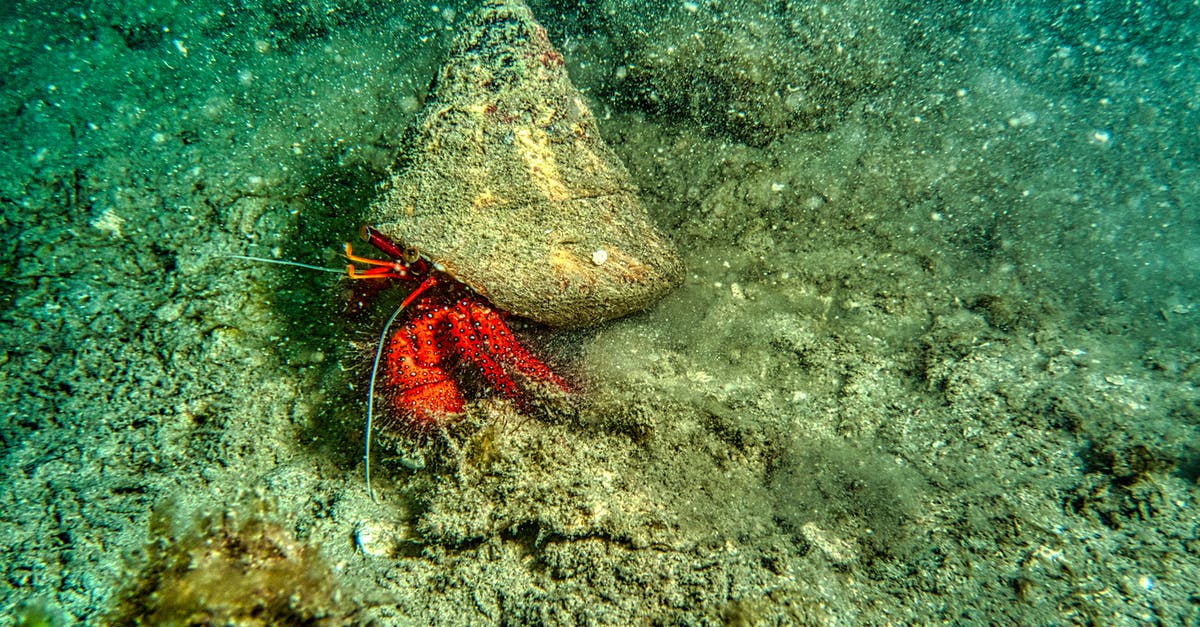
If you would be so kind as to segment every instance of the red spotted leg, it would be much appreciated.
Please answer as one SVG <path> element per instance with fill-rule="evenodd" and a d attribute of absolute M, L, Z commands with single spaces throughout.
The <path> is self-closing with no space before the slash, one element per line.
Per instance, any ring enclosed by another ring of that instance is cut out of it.
<path fill-rule="evenodd" d="M 387 350 L 384 384 L 396 394 L 394 403 L 410 414 L 413 424 L 421 429 L 444 424 L 447 416 L 462 413 L 464 402 L 455 382 L 442 365 L 441 337 L 438 331 L 445 324 L 454 325 L 455 311 L 444 307 L 430 307 L 427 300 L 417 303 L 413 320 L 419 321 L 396 332 L 391 338 Z"/>
<path fill-rule="evenodd" d="M 459 300 L 449 312 L 450 332 L 456 351 L 468 362 L 478 367 L 480 375 L 497 393 L 506 398 L 519 399 L 521 395 L 515 384 L 493 357 L 490 339 L 487 330 L 478 328 L 473 319 L 472 310 L 476 307 L 483 307 L 476 300 L 463 298 Z"/>
<path fill-rule="evenodd" d="M 531 381 L 551 383 L 565 392 L 569 389 L 567 383 L 557 375 L 537 357 L 516 340 L 501 317 L 494 309 L 479 301 L 472 299 L 468 309 L 471 325 L 482 337 L 481 341 L 487 351 L 505 365 L 520 373 Z M 524 398 L 516 389 L 507 373 L 498 367 L 491 371 L 496 377 L 489 376 L 489 371 L 482 371 L 485 379 L 507 397 L 519 402 Z"/>

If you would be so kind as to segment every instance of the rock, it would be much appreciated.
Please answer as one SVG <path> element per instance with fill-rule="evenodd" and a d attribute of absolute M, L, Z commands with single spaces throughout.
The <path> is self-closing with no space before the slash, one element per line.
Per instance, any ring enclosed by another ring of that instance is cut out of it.
<path fill-rule="evenodd" d="M 368 211 L 370 223 L 394 241 L 415 248 L 501 309 L 546 325 L 564 327 L 592 324 L 643 309 L 683 280 L 683 267 L 677 252 L 650 222 L 624 166 L 600 136 L 593 114 L 567 75 L 562 58 L 523 1 L 487 2 L 472 14 L 440 72 L 421 117 L 412 151 L 405 156 L 387 194 Z"/>

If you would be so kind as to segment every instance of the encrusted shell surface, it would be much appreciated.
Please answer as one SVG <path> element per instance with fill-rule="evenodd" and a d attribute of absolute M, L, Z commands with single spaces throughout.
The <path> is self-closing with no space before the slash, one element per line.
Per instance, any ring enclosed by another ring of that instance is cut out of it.
<path fill-rule="evenodd" d="M 421 117 L 412 151 L 404 157 L 386 195 L 369 210 L 370 223 L 394 240 L 415 247 L 503 310 L 552 326 L 579 326 L 615 318 L 646 307 L 681 282 L 684 268 L 676 251 L 651 223 L 621 162 L 601 138 L 592 112 L 570 81 L 560 56 L 523 2 L 488 2 L 472 14 L 440 72 Z M 603 262 L 597 263 L 596 251 L 604 251 Z"/>

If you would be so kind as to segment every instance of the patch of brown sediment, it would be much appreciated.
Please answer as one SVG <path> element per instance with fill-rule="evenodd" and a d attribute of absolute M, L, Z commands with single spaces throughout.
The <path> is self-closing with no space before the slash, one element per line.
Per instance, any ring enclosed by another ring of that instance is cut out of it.
<path fill-rule="evenodd" d="M 148 563 L 137 577 L 131 578 L 118 606 L 107 619 L 113 624 L 195 625 L 204 624 L 270 625 L 275 624 L 337 625 L 357 624 L 351 604 L 344 603 L 333 575 L 315 547 L 300 541 L 280 523 L 272 520 L 275 507 L 259 500 L 245 506 L 245 520 L 232 510 L 221 515 L 200 517 L 192 529 L 177 529 L 171 521 L 175 502 L 167 501 L 152 515 Z"/>

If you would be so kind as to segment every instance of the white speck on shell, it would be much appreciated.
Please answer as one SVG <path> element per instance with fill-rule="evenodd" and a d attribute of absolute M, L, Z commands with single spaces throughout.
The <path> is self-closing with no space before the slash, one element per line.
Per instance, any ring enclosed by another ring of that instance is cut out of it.
<path fill-rule="evenodd" d="M 608 254 L 606 250 L 602 249 L 599 249 L 592 252 L 592 262 L 598 266 L 602 265 L 606 262 L 608 258 Z"/>

